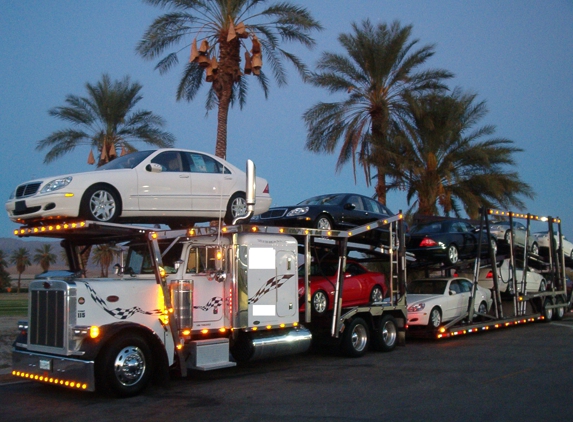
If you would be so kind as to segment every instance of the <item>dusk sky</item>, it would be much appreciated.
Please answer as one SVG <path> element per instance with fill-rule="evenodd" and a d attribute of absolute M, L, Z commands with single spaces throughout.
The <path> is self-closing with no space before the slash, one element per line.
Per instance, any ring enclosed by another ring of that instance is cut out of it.
<path fill-rule="evenodd" d="M 526 200 L 527 208 L 515 211 L 562 218 L 564 235 L 573 240 L 573 198 L 570 184 L 573 178 L 573 0 L 482 0 L 466 1 L 394 0 L 290 0 L 306 7 L 326 29 L 313 35 L 318 44 L 311 52 L 295 44 L 283 44 L 284 49 L 298 54 L 312 69 L 323 51 L 344 53 L 337 40 L 339 34 L 351 32 L 351 24 L 369 18 L 374 24 L 396 20 L 413 26 L 413 37 L 420 40 L 420 45 L 435 44 L 436 54 L 428 62 L 427 67 L 447 69 L 456 75 L 448 84 L 478 94 L 478 99 L 487 101 L 489 112 L 479 125 L 496 125 L 496 137 L 511 139 L 525 152 L 516 154 L 517 170 L 524 181 L 532 186 L 536 195 L 534 200 Z M 17 184 L 34 178 L 94 169 L 87 162 L 89 148 L 85 146 L 49 165 L 42 164 L 45 153 L 34 150 L 38 141 L 69 125 L 48 115 L 48 109 L 64 104 L 66 94 L 85 96 L 85 83 L 96 84 L 106 72 L 115 80 L 127 76 L 143 85 L 140 108 L 150 110 L 166 119 L 166 129 L 176 135 L 176 146 L 214 153 L 216 130 L 216 110 L 206 116 L 205 105 L 207 83 L 194 102 L 176 102 L 175 93 L 183 67 L 189 56 L 189 48 L 181 44 L 180 64 L 164 76 L 154 69 L 156 62 L 145 61 L 135 53 L 135 47 L 154 18 L 166 11 L 134 0 L 3 0 L 0 4 L 0 131 L 2 181 L 0 185 L 0 197 L 7 199 Z M 371 196 L 375 188 L 366 186 L 362 170 L 358 170 L 355 184 L 351 163 L 339 173 L 335 173 L 336 155 L 318 155 L 305 150 L 306 130 L 301 114 L 318 102 L 336 101 L 338 97 L 303 83 L 294 69 L 288 66 L 288 86 L 279 87 L 273 82 L 267 101 L 253 77 L 249 76 L 249 90 L 246 107 L 230 109 L 227 160 L 244 169 L 246 159 L 252 159 L 257 167 L 257 174 L 269 181 L 273 206 L 294 204 L 317 194 L 340 192 L 356 192 Z M 395 212 L 408 209 L 404 193 L 391 193 L 387 206 Z M 0 220 L 0 237 L 12 237 L 16 226 L 5 214 Z"/>

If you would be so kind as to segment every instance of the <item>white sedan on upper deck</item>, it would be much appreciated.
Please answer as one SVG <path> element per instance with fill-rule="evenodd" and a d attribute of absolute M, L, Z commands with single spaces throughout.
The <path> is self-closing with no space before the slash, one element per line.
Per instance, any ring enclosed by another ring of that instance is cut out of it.
<path fill-rule="evenodd" d="M 21 184 L 14 190 L 5 206 L 11 220 L 22 224 L 43 220 L 60 220 L 67 217 L 77 217 L 104 222 L 159 222 L 176 226 L 222 218 L 229 224 L 235 217 L 246 214 L 246 173 L 222 159 L 203 152 L 170 148 L 157 150 L 139 151 L 119 157 L 94 171 L 37 179 Z M 257 177 L 255 215 L 264 212 L 270 207 L 271 201 L 267 180 Z"/>
<path fill-rule="evenodd" d="M 532 235 L 537 241 L 540 248 L 544 248 L 546 251 L 549 247 L 549 232 L 537 232 Z M 573 244 L 562 234 L 562 239 L 563 253 L 565 257 L 573 260 Z M 558 234 L 554 234 L 554 248 L 559 246 L 558 242 L 559 238 Z"/>

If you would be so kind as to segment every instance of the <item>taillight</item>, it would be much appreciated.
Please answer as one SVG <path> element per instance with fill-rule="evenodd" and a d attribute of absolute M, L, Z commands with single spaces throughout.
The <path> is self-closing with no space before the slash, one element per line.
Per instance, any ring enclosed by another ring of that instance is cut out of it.
<path fill-rule="evenodd" d="M 486 276 L 486 279 L 493 279 L 493 272 L 491 271 L 489 271 Z"/>
<path fill-rule="evenodd" d="M 437 244 L 437 242 L 430 238 L 425 238 L 421 241 L 420 246 L 423 247 L 427 247 L 436 246 Z"/>
<path fill-rule="evenodd" d="M 266 194 L 270 193 L 270 190 L 269 185 L 268 183 L 263 191 L 263 193 L 267 193 Z"/>

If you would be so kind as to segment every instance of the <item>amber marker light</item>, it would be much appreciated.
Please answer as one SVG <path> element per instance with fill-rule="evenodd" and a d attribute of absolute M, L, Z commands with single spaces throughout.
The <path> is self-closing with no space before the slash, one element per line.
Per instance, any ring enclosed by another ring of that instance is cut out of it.
<path fill-rule="evenodd" d="M 90 338 L 94 339 L 100 336 L 100 330 L 98 326 L 90 326 L 89 333 Z"/>
<path fill-rule="evenodd" d="M 203 334 L 208 334 L 209 332 L 209 330 L 207 329 L 202 329 L 201 332 Z"/>

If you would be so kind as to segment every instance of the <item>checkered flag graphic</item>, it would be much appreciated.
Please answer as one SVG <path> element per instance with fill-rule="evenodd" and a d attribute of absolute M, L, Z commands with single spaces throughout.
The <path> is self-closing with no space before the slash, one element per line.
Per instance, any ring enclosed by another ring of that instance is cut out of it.
<path fill-rule="evenodd" d="M 261 287 L 253 297 L 248 299 L 248 304 L 252 304 L 257 302 L 260 298 L 267 294 L 269 291 L 278 289 L 289 279 L 294 276 L 291 274 L 286 274 L 281 276 L 272 278 L 267 281 L 264 286 Z"/>
<path fill-rule="evenodd" d="M 117 319 L 124 320 L 131 318 L 134 314 L 139 313 L 147 315 L 157 315 L 163 313 L 158 309 L 151 311 L 145 311 L 140 308 L 136 306 L 129 308 L 116 308 L 112 309 L 108 308 L 107 303 L 103 298 L 99 297 L 96 291 L 86 282 L 85 284 L 87 288 L 90 292 L 91 297 L 102 309 L 113 317 Z"/>
<path fill-rule="evenodd" d="M 203 311 L 207 311 L 213 308 L 215 310 L 221 306 L 222 306 L 223 302 L 223 298 L 221 297 L 212 297 L 206 305 L 202 306 L 194 306 L 194 309 L 199 309 Z"/>

